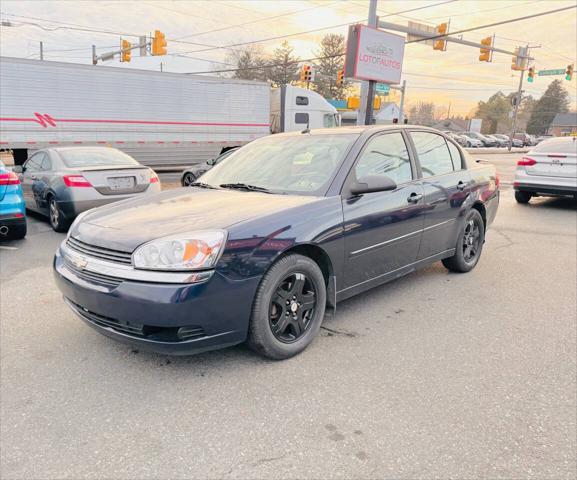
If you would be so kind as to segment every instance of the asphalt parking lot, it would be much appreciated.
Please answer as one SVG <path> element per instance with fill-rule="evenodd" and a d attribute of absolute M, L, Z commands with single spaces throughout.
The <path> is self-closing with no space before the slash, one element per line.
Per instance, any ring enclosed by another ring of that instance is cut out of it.
<path fill-rule="evenodd" d="M 65 235 L 54 233 L 42 218 L 30 217 L 29 235 L 24 241 L 0 243 L 1 323 L 0 473 L 3 479 L 109 478 L 114 479 L 255 478 L 496 478 L 573 479 L 576 475 L 576 314 L 577 218 L 575 201 L 562 199 L 535 199 L 527 206 L 516 205 L 511 188 L 504 187 L 497 220 L 489 232 L 480 265 L 470 274 L 449 274 L 440 263 L 338 305 L 337 317 L 326 319 L 321 336 L 302 355 L 283 362 L 265 361 L 243 346 L 192 357 L 170 357 L 146 353 L 117 343 L 90 330 L 67 309 L 53 283 L 51 265 L 53 253 Z"/>

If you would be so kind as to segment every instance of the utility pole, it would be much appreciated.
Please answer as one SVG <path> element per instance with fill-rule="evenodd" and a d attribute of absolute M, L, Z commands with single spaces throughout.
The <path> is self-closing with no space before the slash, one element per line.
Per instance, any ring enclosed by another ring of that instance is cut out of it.
<path fill-rule="evenodd" d="M 40 60 L 44 60 L 43 43 L 42 41 L 39 42 L 40 48 Z"/>
<path fill-rule="evenodd" d="M 97 64 L 96 53 L 96 49 L 95 45 L 92 45 L 92 61 L 93 65 L 95 65 Z"/>
<path fill-rule="evenodd" d="M 515 101 L 513 117 L 512 129 L 511 133 L 508 147 L 508 151 L 511 151 L 513 142 L 513 139 L 516 132 L 518 111 L 521 102 L 522 96 L 522 91 L 523 93 L 522 87 L 524 76 L 525 71 L 526 70 L 522 69 L 520 75 L 518 89 L 515 96 Z M 524 52 L 527 57 L 529 54 L 529 47 L 527 46 L 526 52 Z"/>
<path fill-rule="evenodd" d="M 403 80 L 401 91 L 400 105 L 399 122 L 401 124 L 403 124 L 404 120 L 404 108 L 405 96 L 406 84 L 406 80 Z"/>
<path fill-rule="evenodd" d="M 362 81 L 361 85 L 360 106 L 357 117 L 357 125 L 368 125 L 372 124 L 373 110 L 373 106 L 376 81 Z M 368 26 L 377 28 L 377 0 L 370 0 L 368 20 Z"/>
<path fill-rule="evenodd" d="M 163 72 L 163 62 L 160 62 L 160 72 Z"/>

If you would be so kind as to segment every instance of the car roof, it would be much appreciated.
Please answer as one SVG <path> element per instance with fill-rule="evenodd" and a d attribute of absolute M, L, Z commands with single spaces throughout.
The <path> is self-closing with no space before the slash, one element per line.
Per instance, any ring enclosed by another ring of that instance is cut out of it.
<path fill-rule="evenodd" d="M 343 126 L 335 128 L 327 128 L 306 130 L 306 128 L 301 131 L 297 131 L 275 134 L 278 136 L 296 136 L 304 134 L 317 135 L 340 135 L 355 134 L 360 135 L 367 132 L 370 133 L 375 133 L 381 131 L 389 131 L 402 129 L 413 130 L 411 129 L 426 130 L 438 133 L 443 133 L 442 131 L 432 128 L 419 125 L 391 124 L 389 125 L 350 126 Z"/>

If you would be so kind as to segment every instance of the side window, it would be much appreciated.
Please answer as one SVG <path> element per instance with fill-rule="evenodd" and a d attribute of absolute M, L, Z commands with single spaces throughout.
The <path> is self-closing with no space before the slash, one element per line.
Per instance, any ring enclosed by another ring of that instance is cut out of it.
<path fill-rule="evenodd" d="M 307 113 L 295 113 L 295 123 L 298 124 L 308 124 L 309 122 L 309 114 Z"/>
<path fill-rule="evenodd" d="M 333 128 L 337 126 L 336 121 L 335 115 L 333 114 L 324 114 L 323 117 L 323 126 L 326 128 Z"/>
<path fill-rule="evenodd" d="M 40 152 L 35 154 L 31 156 L 25 164 L 25 169 L 28 171 L 37 171 L 41 170 L 41 166 L 42 160 L 44 156 L 44 153 Z"/>
<path fill-rule="evenodd" d="M 296 105 L 300 106 L 309 104 L 309 100 L 308 97 L 302 96 L 297 96 L 296 99 Z"/>
<path fill-rule="evenodd" d="M 45 171 L 49 171 L 52 170 L 52 163 L 50 158 L 48 154 L 44 154 L 44 157 L 41 164 L 41 170 Z"/>
<path fill-rule="evenodd" d="M 367 175 L 385 175 L 393 179 L 398 184 L 406 183 L 413 179 L 409 155 L 407 147 L 401 133 L 392 133 L 380 135 L 370 140 L 365 147 L 355 167 L 355 174 L 357 179 Z"/>
<path fill-rule="evenodd" d="M 461 154 L 459 149 L 452 142 L 448 141 L 447 144 L 449 148 L 450 154 L 453 162 L 454 170 L 457 171 L 461 170 L 463 168 L 463 164 Z"/>
<path fill-rule="evenodd" d="M 411 134 L 422 170 L 423 178 L 449 173 L 454 170 L 451 156 L 445 138 L 435 133 L 414 131 Z"/>

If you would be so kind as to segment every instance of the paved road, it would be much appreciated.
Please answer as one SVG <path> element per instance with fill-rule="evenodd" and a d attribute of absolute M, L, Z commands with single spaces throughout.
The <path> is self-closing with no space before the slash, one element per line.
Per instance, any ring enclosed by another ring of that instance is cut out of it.
<path fill-rule="evenodd" d="M 489 233 L 479 268 L 468 274 L 449 274 L 440 263 L 340 304 L 336 318 L 327 319 L 319 339 L 304 354 L 282 363 L 263 360 L 242 346 L 183 359 L 143 353 L 101 336 L 84 325 L 65 307 L 51 277 L 51 255 L 65 236 L 53 233 L 44 222 L 32 218 L 27 240 L 2 244 L 0 251 L 1 279 L 1 337 L 0 470 L 2 479 L 50 479 L 319 478 L 494 478 L 575 479 L 576 423 L 576 204 L 568 200 L 539 199 L 524 207 L 514 203 L 511 190 L 505 190 L 495 226 Z"/>

